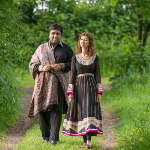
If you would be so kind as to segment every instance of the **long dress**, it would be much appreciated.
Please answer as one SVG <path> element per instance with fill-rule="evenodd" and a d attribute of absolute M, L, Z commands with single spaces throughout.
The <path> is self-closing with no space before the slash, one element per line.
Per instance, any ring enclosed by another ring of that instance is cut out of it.
<path fill-rule="evenodd" d="M 96 102 L 97 97 L 97 93 L 103 93 L 101 85 L 101 79 L 100 72 L 99 59 L 97 55 L 94 55 L 88 59 L 84 59 L 81 54 L 77 54 L 75 57 L 74 55 L 72 59 L 71 70 L 71 75 L 67 93 L 69 94 L 73 94 L 74 96 L 74 102 L 70 102 L 69 107 L 64 120 L 62 133 L 67 135 L 70 136 L 79 136 L 87 134 L 90 134 L 91 136 L 95 136 L 98 134 L 103 134 L 102 127 L 102 118 L 101 111 L 100 102 Z"/>

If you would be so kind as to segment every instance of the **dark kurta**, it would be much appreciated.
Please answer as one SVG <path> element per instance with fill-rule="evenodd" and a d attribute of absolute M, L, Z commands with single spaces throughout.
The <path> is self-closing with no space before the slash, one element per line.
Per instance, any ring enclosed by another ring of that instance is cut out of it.
<path fill-rule="evenodd" d="M 67 72 L 71 70 L 71 61 L 73 54 L 72 49 L 67 45 L 63 43 L 62 42 L 63 46 L 63 48 L 59 43 L 54 49 L 54 55 L 56 63 L 64 63 L 65 67 L 63 70 L 65 72 Z M 66 113 L 66 112 L 68 108 L 68 104 L 66 102 L 64 92 L 63 90 L 60 82 L 58 78 L 58 104 L 48 105 L 50 106 L 46 109 L 49 111 L 58 111 L 62 113 Z"/>
<path fill-rule="evenodd" d="M 96 102 L 98 90 L 96 85 L 101 83 L 100 71 L 99 62 L 98 56 L 92 57 L 95 59 L 88 65 L 83 65 L 82 62 L 79 62 L 75 55 L 72 60 L 70 83 L 70 84 L 74 85 L 74 89 L 73 93 L 74 97 L 74 103 L 71 102 L 70 104 L 64 120 L 62 133 L 63 133 L 70 136 L 78 136 L 87 134 L 87 133 L 91 135 L 103 134 L 102 129 L 102 119 L 100 103 Z"/>

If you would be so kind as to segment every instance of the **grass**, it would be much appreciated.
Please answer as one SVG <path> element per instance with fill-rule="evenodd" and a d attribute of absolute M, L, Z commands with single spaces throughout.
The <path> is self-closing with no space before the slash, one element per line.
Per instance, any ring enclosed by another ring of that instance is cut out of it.
<path fill-rule="evenodd" d="M 29 71 L 25 71 L 18 68 L 16 70 L 16 74 L 18 74 L 20 75 L 16 77 L 18 78 L 16 79 L 20 85 L 21 89 L 25 89 L 30 88 L 34 86 L 34 80 L 31 75 Z"/>
<path fill-rule="evenodd" d="M 114 110 L 116 113 L 120 118 L 120 120 L 116 127 L 117 131 L 117 136 L 118 146 L 116 149 L 126 150 L 131 149 L 142 150 L 146 150 L 150 149 L 149 142 L 150 144 L 150 105 L 149 98 L 150 100 L 149 93 L 148 94 L 147 91 L 149 87 L 148 86 L 149 75 L 147 74 L 139 75 L 134 74 L 126 76 L 125 76 L 115 81 L 115 82 L 112 87 L 111 91 L 110 91 L 104 95 L 103 100 L 104 101 L 108 104 L 104 107 L 109 110 Z"/>
<path fill-rule="evenodd" d="M 50 143 L 43 143 L 43 139 L 42 138 L 40 129 L 39 124 L 38 122 L 28 131 L 27 132 L 21 143 L 20 142 L 17 148 L 19 150 L 45 150 L 49 149 L 54 150 L 63 150 L 61 149 L 70 150 L 78 150 L 81 145 L 83 145 L 83 141 L 82 136 L 76 137 L 71 136 L 71 137 L 68 136 L 61 133 L 62 129 L 62 125 L 61 124 L 60 135 L 60 139 L 57 145 L 52 147 Z M 96 137 L 92 137 L 92 142 L 93 150 L 100 149 L 100 145 L 99 147 L 101 141 L 100 139 L 102 138 L 99 138 L 103 136 L 99 135 Z M 63 119 L 65 116 L 66 115 L 63 115 Z"/>

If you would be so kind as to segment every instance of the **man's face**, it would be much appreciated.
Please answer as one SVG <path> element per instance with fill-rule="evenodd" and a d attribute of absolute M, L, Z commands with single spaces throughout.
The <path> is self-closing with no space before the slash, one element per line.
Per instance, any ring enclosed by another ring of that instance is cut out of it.
<path fill-rule="evenodd" d="M 61 32 L 58 30 L 51 30 L 49 34 L 49 38 L 51 43 L 55 45 L 55 44 L 59 43 L 59 42 L 61 38 Z"/>

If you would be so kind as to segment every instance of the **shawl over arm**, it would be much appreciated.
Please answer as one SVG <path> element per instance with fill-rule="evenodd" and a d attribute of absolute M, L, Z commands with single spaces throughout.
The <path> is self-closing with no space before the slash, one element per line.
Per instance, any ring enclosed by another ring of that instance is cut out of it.
<path fill-rule="evenodd" d="M 38 56 L 40 49 L 41 51 L 41 46 L 39 46 L 32 57 L 30 62 L 29 65 L 29 69 L 31 73 L 34 80 L 35 80 L 35 78 L 37 71 L 34 69 L 36 68 L 40 65 L 41 65 L 40 59 L 39 58 L 39 54 Z M 35 68 L 35 66 L 36 66 L 36 67 Z"/>

